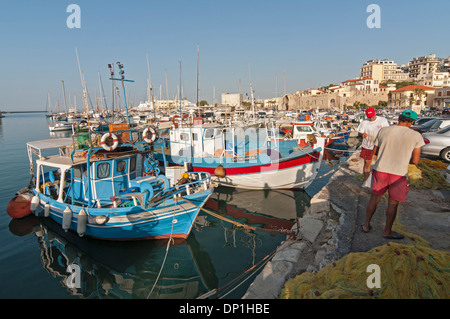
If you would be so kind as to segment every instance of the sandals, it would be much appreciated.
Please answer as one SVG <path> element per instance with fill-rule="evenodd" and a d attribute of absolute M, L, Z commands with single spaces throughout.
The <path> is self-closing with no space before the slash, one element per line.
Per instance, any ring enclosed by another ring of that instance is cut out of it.
<path fill-rule="evenodd" d="M 383 238 L 388 239 L 395 239 L 397 240 L 402 239 L 405 237 L 399 233 L 396 232 L 394 236 L 383 236 Z"/>
<path fill-rule="evenodd" d="M 367 233 L 373 228 L 371 227 L 373 226 L 369 225 L 369 230 L 365 230 L 364 227 L 364 225 L 361 225 L 360 228 L 362 232 Z"/>

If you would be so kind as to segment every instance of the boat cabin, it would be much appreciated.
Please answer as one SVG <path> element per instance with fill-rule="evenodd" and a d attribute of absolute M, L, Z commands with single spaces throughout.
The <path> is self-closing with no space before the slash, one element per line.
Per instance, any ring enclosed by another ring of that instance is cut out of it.
<path fill-rule="evenodd" d="M 60 202 L 83 204 L 90 206 L 95 203 L 99 206 L 112 203 L 111 197 L 117 196 L 139 186 L 142 181 L 150 180 L 153 176 L 138 177 L 138 159 L 139 153 L 129 150 L 122 151 L 115 154 L 100 150 L 93 154 L 88 150 L 81 152 L 73 152 L 73 143 L 72 138 L 62 138 L 28 142 L 27 147 L 30 163 L 33 163 L 33 155 L 37 156 L 35 169 L 36 183 L 35 187 L 36 191 L 41 192 Z"/>

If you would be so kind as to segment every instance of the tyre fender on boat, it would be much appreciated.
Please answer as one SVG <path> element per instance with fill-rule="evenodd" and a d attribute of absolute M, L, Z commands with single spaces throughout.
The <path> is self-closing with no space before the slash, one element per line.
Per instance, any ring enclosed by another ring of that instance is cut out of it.
<path fill-rule="evenodd" d="M 118 144 L 118 139 L 116 135 L 110 132 L 108 132 L 103 135 L 101 139 L 101 144 L 104 150 L 105 149 L 107 151 L 111 151 L 117 148 Z M 106 144 L 106 141 L 110 136 L 113 140 L 113 144 L 110 146 Z"/>
<path fill-rule="evenodd" d="M 157 134 L 155 128 L 151 126 L 145 128 L 143 132 L 143 137 L 144 141 L 150 144 L 154 142 L 156 140 L 157 136 Z M 150 137 L 147 136 L 150 134 Z"/>
<path fill-rule="evenodd" d="M 88 218 L 88 216 L 83 208 L 78 214 L 77 228 L 77 232 L 80 237 L 83 237 L 86 231 L 86 227 Z"/>
<path fill-rule="evenodd" d="M 33 212 L 36 210 L 39 205 L 40 201 L 39 197 L 36 194 L 31 200 L 30 210 Z"/>
<path fill-rule="evenodd" d="M 219 178 L 222 178 L 226 176 L 226 173 L 224 167 L 223 168 L 222 164 L 219 164 L 216 168 L 214 172 L 215 176 Z"/>
<path fill-rule="evenodd" d="M 48 203 L 47 202 L 44 206 L 44 217 L 49 217 L 50 213 L 50 204 Z"/>
<path fill-rule="evenodd" d="M 72 220 L 72 213 L 71 209 L 67 206 L 65 210 L 63 212 L 62 227 L 66 232 L 69 230 Z"/>

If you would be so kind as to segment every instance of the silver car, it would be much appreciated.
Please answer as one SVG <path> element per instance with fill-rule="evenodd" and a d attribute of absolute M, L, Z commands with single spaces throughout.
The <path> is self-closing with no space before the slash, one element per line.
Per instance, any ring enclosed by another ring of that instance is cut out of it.
<path fill-rule="evenodd" d="M 422 133 L 424 139 L 425 145 L 421 149 L 422 154 L 438 156 L 445 161 L 450 162 L 450 125 L 449 125 L 435 132 Z"/>

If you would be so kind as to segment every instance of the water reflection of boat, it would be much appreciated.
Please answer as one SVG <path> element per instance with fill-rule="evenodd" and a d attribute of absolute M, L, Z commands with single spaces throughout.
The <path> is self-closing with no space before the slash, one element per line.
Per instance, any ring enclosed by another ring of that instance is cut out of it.
<path fill-rule="evenodd" d="M 274 190 L 260 191 L 235 189 L 220 187 L 213 194 L 206 203 L 205 207 L 218 211 L 220 207 L 226 215 L 230 216 L 237 220 L 244 220 L 244 224 L 253 225 L 261 228 L 276 229 L 280 230 L 285 229 L 291 229 L 298 217 L 301 217 L 309 205 L 310 199 L 309 195 L 305 192 L 301 190 Z"/>
<path fill-rule="evenodd" d="M 33 231 L 38 239 L 42 264 L 46 271 L 56 278 L 61 278 L 61 283 L 70 294 L 85 298 L 103 299 L 122 298 L 191 299 L 216 287 L 218 282 L 209 257 L 200 247 L 194 236 L 190 236 L 188 240 L 178 239 L 171 245 L 166 258 L 166 246 L 164 241 L 117 242 L 113 243 L 89 238 L 81 238 L 72 232 L 64 232 L 53 220 L 40 218 L 31 215 L 22 219 L 13 219 L 10 224 L 10 230 L 15 234 L 21 236 Z M 67 280 L 71 274 L 68 270 L 68 265 L 78 265 L 81 274 L 79 287 L 71 287 Z M 163 271 L 158 279 L 159 272 L 164 264 Z"/>

